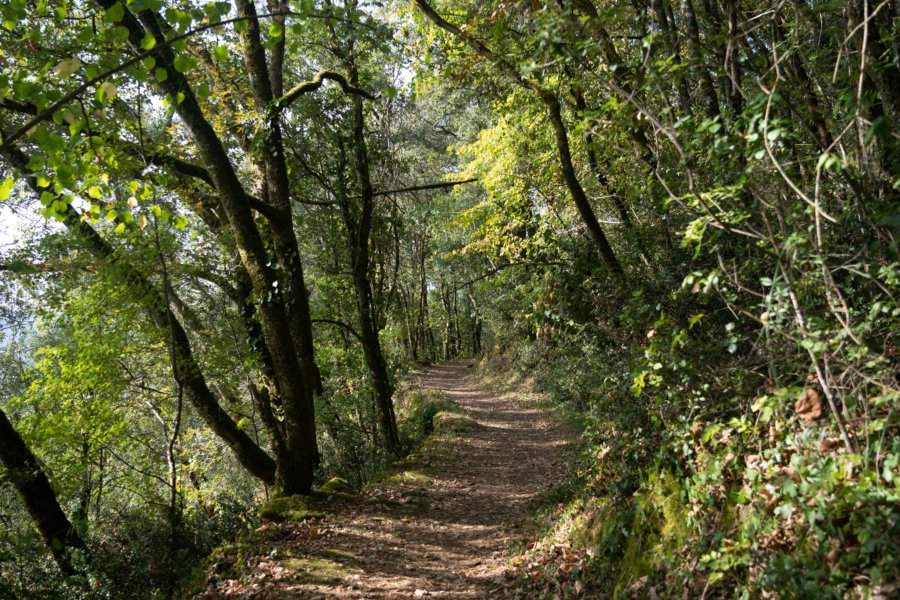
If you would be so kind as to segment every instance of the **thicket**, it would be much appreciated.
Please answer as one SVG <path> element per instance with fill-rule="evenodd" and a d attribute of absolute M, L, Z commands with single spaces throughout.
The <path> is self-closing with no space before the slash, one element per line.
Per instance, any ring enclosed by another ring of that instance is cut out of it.
<path fill-rule="evenodd" d="M 412 409 L 410 425 L 397 424 L 394 387 L 409 365 L 477 354 L 526 372 L 585 422 L 583 491 L 565 515 L 581 523 L 572 537 L 587 553 L 566 584 L 630 595 L 836 596 L 891 594 L 898 582 L 898 489 L 898 157 L 900 105 L 896 2 L 645 0 L 334 2 L 12 0 L 0 6 L 0 195 L 3 199 L 2 310 L 0 595 L 134 597 L 170 594 L 195 558 L 254 522 L 256 506 L 269 495 L 303 494 L 335 475 L 359 486 L 423 435 L 431 408 Z"/>
<path fill-rule="evenodd" d="M 488 368 L 512 368 L 583 418 L 586 442 L 579 496 L 563 509 L 547 543 L 565 541 L 583 553 L 577 565 L 563 563 L 532 585 L 574 596 L 586 588 L 632 597 L 889 597 L 898 590 L 898 363 L 898 183 L 896 4 L 857 2 L 696 3 L 502 3 L 490 10 L 471 4 L 465 19 L 428 15 L 443 32 L 443 67 L 501 96 L 494 106 L 496 120 L 475 142 L 458 145 L 464 173 L 478 177 L 486 195 L 458 218 L 473 231 L 458 256 L 501 256 L 484 311 L 489 335 Z M 582 192 L 594 199 L 595 221 L 577 200 Z M 566 196 L 575 200 L 576 220 Z"/>

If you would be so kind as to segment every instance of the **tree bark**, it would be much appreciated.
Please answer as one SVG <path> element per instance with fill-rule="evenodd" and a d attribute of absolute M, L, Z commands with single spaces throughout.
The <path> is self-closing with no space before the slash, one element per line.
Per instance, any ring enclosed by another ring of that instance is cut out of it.
<path fill-rule="evenodd" d="M 540 90 L 540 96 L 547 109 L 556 138 L 559 163 L 563 178 L 575 203 L 579 213 L 602 259 L 607 266 L 616 276 L 624 277 L 624 272 L 602 228 L 599 223 L 578 177 L 572 159 L 567 130 L 562 118 L 561 106 L 556 95 L 547 90 Z"/>
<path fill-rule="evenodd" d="M 148 31 L 158 40 L 153 56 L 158 67 L 166 70 L 166 79 L 156 85 L 162 92 L 182 99 L 173 106 L 188 131 L 216 189 L 259 303 L 259 316 L 271 355 L 284 415 L 287 455 L 276 458 L 276 485 L 280 494 L 308 493 L 312 486 L 314 469 L 318 458 L 313 403 L 303 373 L 309 370 L 301 362 L 296 344 L 297 320 L 291 318 L 282 295 L 277 294 L 279 279 L 270 261 L 252 214 L 248 194 L 244 190 L 222 142 L 204 115 L 185 76 L 174 68 L 174 51 L 165 42 L 160 15 L 145 8 L 138 13 L 140 22 L 129 8 L 125 8 L 121 26 L 128 30 L 128 40 L 135 52 L 140 52 L 142 40 Z M 270 196 L 280 200 L 269 215 L 279 259 L 288 274 L 295 302 L 301 306 L 307 301 L 304 290 L 301 299 L 299 292 L 304 286 L 296 284 L 298 276 L 302 281 L 302 272 L 298 269 L 299 255 L 291 251 L 289 240 L 296 240 L 290 227 L 290 209 L 281 203 L 288 191 L 284 187 L 272 190 L 271 185 L 282 185 L 286 179 L 286 170 L 280 171 L 276 160 L 265 172 Z M 245 46 L 245 58 L 253 65 L 250 71 L 254 97 L 259 101 L 267 95 L 263 85 L 268 80 L 263 54 L 261 66 L 255 47 Z M 281 149 L 280 128 L 273 129 L 270 119 L 268 133 L 275 146 L 264 150 L 267 160 Z M 110 9 L 119 0 L 96 0 L 104 9 Z M 258 37 L 258 22 L 252 18 L 245 22 L 254 26 Z M 245 3 L 238 8 L 250 12 Z"/>
<path fill-rule="evenodd" d="M 467 294 L 471 304 L 473 313 L 472 345 L 473 355 L 476 357 L 480 355 L 482 348 L 482 341 L 483 318 L 471 285 L 467 289 Z"/>
<path fill-rule="evenodd" d="M 84 542 L 60 506 L 53 488 L 35 456 L 15 429 L 4 412 L 0 409 L 0 460 L 7 471 L 8 477 L 17 491 L 51 555 L 62 572 L 67 575 L 77 575 L 79 570 L 70 562 L 70 550 L 86 550 Z"/>
<path fill-rule="evenodd" d="M 360 191 L 360 204 L 358 215 L 354 216 L 345 193 L 340 203 L 347 232 L 352 265 L 352 271 L 359 323 L 359 332 L 363 348 L 365 361 L 372 380 L 375 396 L 375 404 L 382 444 L 388 453 L 396 455 L 400 450 L 400 443 L 393 403 L 393 391 L 377 328 L 371 283 L 369 277 L 370 255 L 369 246 L 374 208 L 374 191 L 371 183 L 364 124 L 365 126 L 363 99 L 358 96 L 353 96 L 353 143 L 354 159 Z M 351 72 L 351 85 L 358 85 L 356 73 Z"/>
<path fill-rule="evenodd" d="M 699 94 L 704 106 L 705 112 L 711 117 L 717 117 L 720 113 L 719 102 L 711 76 L 703 61 L 702 48 L 700 41 L 698 23 L 692 0 L 683 0 L 683 10 L 686 23 L 688 51 L 695 66 L 699 71 Z"/>

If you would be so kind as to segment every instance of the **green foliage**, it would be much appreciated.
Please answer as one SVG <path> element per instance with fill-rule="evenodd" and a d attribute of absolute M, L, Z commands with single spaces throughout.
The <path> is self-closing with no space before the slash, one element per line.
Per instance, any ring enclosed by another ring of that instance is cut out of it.
<path fill-rule="evenodd" d="M 283 496 L 271 499 L 260 508 L 260 517 L 265 520 L 277 522 L 288 521 L 298 523 L 306 520 L 320 517 L 324 514 L 317 505 L 314 499 L 308 496 Z"/>
<path fill-rule="evenodd" d="M 266 15 L 254 28 L 225 2 L 122 1 L 110 4 L 12 0 L 0 6 L 0 202 L 19 227 L 0 232 L 0 316 L 10 332 L 0 343 L 0 403 L 50 476 L 58 500 L 99 559 L 86 567 L 89 582 L 61 580 L 10 487 L 0 487 L 0 595 L 63 597 L 169 596 L 196 556 L 254 521 L 246 515 L 266 494 L 242 469 L 183 384 L 201 380 L 217 406 L 264 451 L 275 451 L 293 421 L 282 370 L 272 369 L 273 311 L 313 325 L 314 356 L 325 390 L 314 399 L 319 484 L 337 476 L 359 488 L 394 458 L 381 447 L 371 355 L 360 346 L 361 319 L 371 321 L 392 387 L 415 365 L 480 353 L 578 416 L 585 434 L 578 493 L 563 516 L 579 523 L 571 538 L 591 551 L 565 579 L 568 592 L 588 584 L 609 595 L 703 595 L 824 597 L 889 595 L 898 580 L 897 336 L 900 329 L 897 196 L 900 159 L 896 21 L 885 4 L 820 0 L 761 7 L 751 2 L 550 3 L 430 0 L 439 28 L 413 3 L 296 2 L 284 22 Z M 259 49 L 290 85 L 321 68 L 344 74 L 362 90 L 363 145 L 356 136 L 358 98 L 333 80 L 298 97 L 278 115 L 249 74 L 248 35 L 259 29 Z M 471 426 L 443 399 L 401 390 L 395 395 L 404 445 L 413 449 L 436 429 Z M 357 242 L 362 214 L 361 150 L 365 150 L 374 195 L 361 286 Z M 598 260 L 597 226 L 624 270 L 620 278 Z M 128 29 L 134 11 L 154 11 L 162 32 Z M 284 197 L 273 199 L 272 177 L 285 173 Z M 470 178 L 479 182 L 442 188 L 435 183 Z M 173 319 L 188 339 L 176 349 Z M 176 367 L 189 351 L 191 373 Z M 589 206 L 572 203 L 580 189 Z"/>
<path fill-rule="evenodd" d="M 398 402 L 398 409 L 401 420 L 401 434 L 405 444 L 410 448 L 418 447 L 425 439 L 435 431 L 439 414 L 459 413 L 459 407 L 446 399 L 438 392 L 411 390 L 401 396 Z"/>

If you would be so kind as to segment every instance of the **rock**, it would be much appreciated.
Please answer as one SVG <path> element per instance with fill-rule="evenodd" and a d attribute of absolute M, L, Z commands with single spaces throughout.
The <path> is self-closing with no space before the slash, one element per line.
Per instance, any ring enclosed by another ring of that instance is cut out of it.
<path fill-rule="evenodd" d="M 333 477 L 319 488 L 317 491 L 326 494 L 336 494 L 353 495 L 355 492 L 354 488 L 345 480 L 339 477 Z"/>
<path fill-rule="evenodd" d="M 324 513 L 317 506 L 314 499 L 308 496 L 295 495 L 295 496 L 276 497 L 267 502 L 260 510 L 260 517 L 264 520 L 279 522 L 289 521 L 300 522 L 310 519 L 324 516 Z"/>

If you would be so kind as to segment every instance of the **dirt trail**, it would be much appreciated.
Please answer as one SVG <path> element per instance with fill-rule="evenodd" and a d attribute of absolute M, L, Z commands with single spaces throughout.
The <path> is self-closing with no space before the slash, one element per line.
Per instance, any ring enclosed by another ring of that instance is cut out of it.
<path fill-rule="evenodd" d="M 509 539 L 521 533 L 521 519 L 527 515 L 529 502 L 537 494 L 558 483 L 562 475 L 565 438 L 560 428 L 546 419 L 539 409 L 528 406 L 518 397 L 487 392 L 467 379 L 472 361 L 456 361 L 427 369 L 420 375 L 419 387 L 440 390 L 451 400 L 461 405 L 480 426 L 469 428 L 405 467 L 399 475 L 372 487 L 366 501 L 327 517 L 304 530 L 297 526 L 295 543 L 278 547 L 262 566 L 271 576 L 261 582 L 257 598 L 441 598 L 452 599 L 495 598 L 507 595 L 504 576 L 507 560 L 503 553 Z"/>

